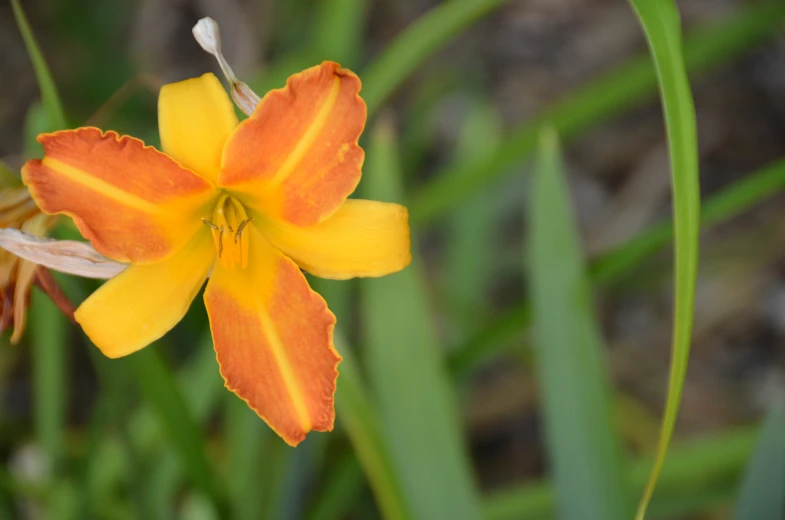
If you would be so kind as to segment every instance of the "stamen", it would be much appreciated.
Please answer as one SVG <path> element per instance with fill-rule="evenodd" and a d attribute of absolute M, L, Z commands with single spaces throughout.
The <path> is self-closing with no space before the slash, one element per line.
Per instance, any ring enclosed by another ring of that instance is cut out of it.
<path fill-rule="evenodd" d="M 238 227 L 237 231 L 234 238 L 235 243 L 237 243 L 240 239 L 245 226 L 253 220 L 253 217 L 251 217 L 247 219 L 242 221 L 241 222 Z"/>
<path fill-rule="evenodd" d="M 224 193 L 219 197 L 212 216 L 212 220 L 202 219 L 211 229 L 216 250 L 222 265 L 230 269 L 240 265 L 244 269 L 247 265 L 247 258 L 249 247 L 249 238 L 246 232 L 248 224 L 254 219 L 248 217 L 245 209 L 240 202 L 232 197 L 228 193 Z M 225 233 L 227 241 L 223 242 Z"/>
<path fill-rule="evenodd" d="M 218 255 L 220 259 L 222 257 L 223 249 L 223 242 L 222 240 L 224 231 L 224 227 L 222 226 L 221 226 L 218 237 Z"/>
<path fill-rule="evenodd" d="M 204 218 L 201 218 L 202 222 L 210 227 L 215 230 L 219 230 L 219 227 L 213 223 Z"/>

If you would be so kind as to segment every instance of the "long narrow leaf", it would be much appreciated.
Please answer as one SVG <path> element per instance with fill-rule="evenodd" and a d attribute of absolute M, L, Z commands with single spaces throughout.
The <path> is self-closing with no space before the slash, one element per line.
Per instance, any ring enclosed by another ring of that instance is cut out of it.
<path fill-rule="evenodd" d="M 692 440 L 682 445 L 675 445 L 663 468 L 660 483 L 660 491 L 652 501 L 651 516 L 655 518 L 674 518 L 701 511 L 705 507 L 730 501 L 741 473 L 754 448 L 758 431 L 746 427 Z M 553 487 L 547 482 L 534 482 L 493 493 L 484 501 L 485 520 L 537 520 L 554 517 L 555 500 Z M 645 484 L 653 461 L 650 457 L 634 461 L 631 468 L 630 478 L 634 488 L 642 488 Z M 697 496 L 698 500 L 690 502 L 684 500 L 685 495 Z"/>
<path fill-rule="evenodd" d="M 734 520 L 772 520 L 785 518 L 785 423 L 781 406 L 776 403 L 769 412 L 761 430 L 755 451 L 751 458 L 741 485 L 734 513 Z"/>
<path fill-rule="evenodd" d="M 369 114 L 374 114 L 384 102 L 412 73 L 419 66 L 438 49 L 457 35 L 460 31 L 501 5 L 508 0 L 457 0 L 442 3 L 408 26 L 406 30 L 387 46 L 384 52 L 369 65 L 360 75 L 364 83 L 363 97 L 368 107 Z"/>
<path fill-rule="evenodd" d="M 357 65 L 361 57 L 363 31 L 365 19 L 368 8 L 368 0 L 321 0 L 318 4 L 315 18 L 316 24 L 313 36 L 312 51 L 315 57 L 319 60 L 327 59 L 336 61 L 345 67 L 353 68 Z"/>
<path fill-rule="evenodd" d="M 547 444 L 560 517 L 567 520 L 588 518 L 628 520 L 631 508 L 618 436 L 611 421 L 608 381 L 604 370 L 602 341 L 593 314 L 587 274 L 584 268 L 555 131 L 543 131 L 529 206 L 529 255 L 528 277 L 530 281 L 536 344 L 536 366 L 543 402 Z"/>
<path fill-rule="evenodd" d="M 18 27 L 22 35 L 28 53 L 32 62 L 41 94 L 43 103 L 49 117 L 50 122 L 54 129 L 67 129 L 67 122 L 57 89 L 48 66 L 40 50 L 24 13 L 18 0 L 10 0 Z"/>
<path fill-rule="evenodd" d="M 224 497 L 215 474 L 207 457 L 201 431 L 188 408 L 173 376 L 153 345 L 130 356 L 125 360 L 134 376 L 145 399 L 153 410 L 171 445 L 177 452 L 183 465 L 195 485 L 217 503 L 222 505 Z"/>
<path fill-rule="evenodd" d="M 697 274 L 700 222 L 700 200 L 698 162 L 697 129 L 693 101 L 683 56 L 680 17 L 675 3 L 671 0 L 631 0 L 646 34 L 657 72 L 666 124 L 672 176 L 675 251 L 675 293 L 672 353 L 667 400 L 662 425 L 657 457 L 651 475 L 638 508 L 637 519 L 642 520 L 665 458 L 678 413 L 687 367 L 691 343 Z"/>
<path fill-rule="evenodd" d="M 67 357 L 66 353 L 68 341 L 65 318 L 53 303 L 45 298 L 43 294 L 35 293 L 32 299 L 29 319 L 38 324 L 31 328 L 31 344 L 33 352 L 33 382 L 35 389 L 35 407 L 36 435 L 46 451 L 51 464 L 57 469 L 62 457 L 65 425 Z M 53 79 L 18 0 L 11 0 L 11 4 L 18 27 L 33 65 L 46 114 L 28 121 L 25 130 L 27 134 L 64 129 L 67 125 L 61 102 Z M 30 113 L 35 113 L 35 106 Z"/>
<path fill-rule="evenodd" d="M 701 223 L 704 228 L 726 221 L 746 211 L 785 188 L 785 158 L 749 175 L 708 198 L 701 207 Z M 606 283 L 627 272 L 671 243 L 673 236 L 673 224 L 670 218 L 652 226 L 627 242 L 593 260 L 590 265 L 591 279 L 597 283 Z M 497 318 L 455 350 L 450 360 L 451 367 L 456 374 L 466 373 L 484 359 L 499 351 L 520 333 L 520 322 L 528 323 L 530 319 L 529 306 L 523 302 Z"/>
<path fill-rule="evenodd" d="M 363 314 L 367 365 L 372 387 L 379 405 L 385 432 L 393 453 L 393 461 L 417 518 L 476 519 L 481 513 L 452 387 L 443 364 L 442 353 L 435 336 L 421 268 L 415 251 L 413 264 L 401 272 L 381 278 L 362 280 Z M 373 133 L 364 182 L 364 194 L 375 200 L 401 201 L 399 161 L 392 128 L 381 121 Z"/>
<path fill-rule="evenodd" d="M 33 360 L 33 378 L 35 390 L 34 401 L 35 411 L 34 415 L 36 436 L 44 449 L 52 465 L 56 470 L 62 461 L 65 438 L 65 416 L 67 397 L 66 378 L 67 346 L 68 341 L 66 320 L 56 305 L 41 292 L 35 291 L 31 296 L 30 320 L 36 324 L 29 329 Z"/>
<path fill-rule="evenodd" d="M 498 205 L 493 192 L 479 194 L 457 211 L 451 224 L 446 267 L 448 292 L 455 316 L 450 328 L 455 337 L 464 337 L 468 331 L 474 332 L 483 315 L 475 311 L 487 307 L 485 299 L 497 236 L 495 231 L 498 227 Z M 480 162 L 495 151 L 501 137 L 502 127 L 499 115 L 488 102 L 474 101 L 469 105 L 469 109 L 458 139 L 454 162 Z"/>
<path fill-rule="evenodd" d="M 359 461 L 368 480 L 382 514 L 386 520 L 404 520 L 413 518 L 410 508 L 402 489 L 401 479 L 395 470 L 388 445 L 383 436 L 382 427 L 367 393 L 367 387 L 362 378 L 358 367 L 350 349 L 338 331 L 335 335 L 336 348 L 343 356 L 336 394 L 336 405 L 337 415 L 347 432 Z"/>
<path fill-rule="evenodd" d="M 226 403 L 224 407 L 226 415 L 226 432 L 229 454 L 229 472 L 227 482 L 231 499 L 232 517 L 237 520 L 250 520 L 261 518 L 262 504 L 259 487 L 259 482 L 263 480 L 261 473 L 267 466 L 262 459 L 262 448 L 271 431 L 246 403 L 231 393 L 226 392 Z"/>
<path fill-rule="evenodd" d="M 456 167 L 450 166 L 434 174 L 434 180 L 419 191 L 411 201 L 410 208 L 412 221 L 420 225 L 433 221 L 489 185 L 514 173 L 513 167 L 526 161 L 536 146 L 538 129 L 544 121 L 553 125 L 563 139 L 571 139 L 592 126 L 604 121 L 653 96 L 656 91 L 656 75 L 650 58 L 641 56 L 617 67 L 546 109 L 536 117 L 525 123 L 508 137 L 493 156 L 481 164 L 469 164 Z M 785 16 L 785 2 L 774 0 L 763 3 L 757 3 L 737 11 L 731 19 L 711 25 L 696 31 L 685 41 L 685 60 L 691 72 L 696 73 L 729 61 L 744 52 L 755 48 L 762 40 L 778 31 Z"/>

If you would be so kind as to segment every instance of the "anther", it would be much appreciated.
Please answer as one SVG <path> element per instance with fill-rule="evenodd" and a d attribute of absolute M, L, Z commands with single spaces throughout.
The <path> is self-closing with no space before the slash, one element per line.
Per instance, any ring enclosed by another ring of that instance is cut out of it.
<path fill-rule="evenodd" d="M 204 224 L 210 227 L 215 230 L 219 230 L 219 227 L 213 223 L 204 218 L 201 219 Z"/>
<path fill-rule="evenodd" d="M 242 233 L 246 225 L 255 219 L 252 217 L 245 220 L 241 221 L 236 232 L 234 239 L 235 243 L 237 243 L 240 239 L 242 235 Z"/>

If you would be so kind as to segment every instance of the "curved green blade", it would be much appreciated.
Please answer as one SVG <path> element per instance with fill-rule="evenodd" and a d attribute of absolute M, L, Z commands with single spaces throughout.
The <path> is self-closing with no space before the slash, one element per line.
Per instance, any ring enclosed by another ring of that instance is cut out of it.
<path fill-rule="evenodd" d="M 656 70 L 666 123 L 672 175 L 675 251 L 675 294 L 670 379 L 657 454 L 650 478 L 640 502 L 636 518 L 642 520 L 659 476 L 676 422 L 688 363 L 691 342 L 698 261 L 700 213 L 697 131 L 694 107 L 683 54 L 679 12 L 673 0 L 631 0 L 646 34 Z"/>

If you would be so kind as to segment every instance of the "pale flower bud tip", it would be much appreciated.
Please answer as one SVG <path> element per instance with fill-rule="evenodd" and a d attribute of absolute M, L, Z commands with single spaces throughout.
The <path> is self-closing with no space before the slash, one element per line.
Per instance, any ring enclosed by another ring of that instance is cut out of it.
<path fill-rule="evenodd" d="M 193 35 L 202 48 L 207 52 L 212 54 L 216 54 L 220 53 L 220 33 L 217 23 L 211 17 L 206 17 L 199 20 L 192 30 Z"/>

